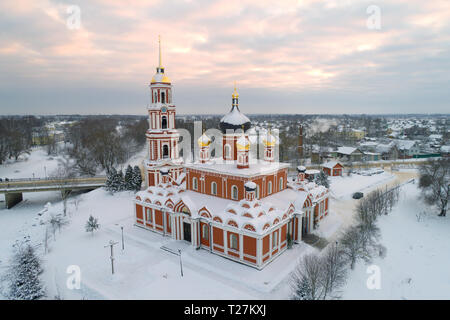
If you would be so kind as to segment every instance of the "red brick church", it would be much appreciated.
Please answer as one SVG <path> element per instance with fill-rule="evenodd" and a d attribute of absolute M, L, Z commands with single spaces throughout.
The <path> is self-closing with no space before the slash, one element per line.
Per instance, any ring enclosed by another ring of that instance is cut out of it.
<path fill-rule="evenodd" d="M 254 159 L 250 151 L 253 147 L 248 132 L 252 126 L 250 119 L 239 110 L 239 94 L 234 88 L 231 111 L 221 119 L 220 128 L 222 135 L 221 142 L 216 139 L 215 143 L 220 144 L 223 151 L 221 157 L 211 157 L 210 148 L 213 142 L 204 132 L 197 141 L 199 148 L 197 160 L 186 164 L 180 156 L 178 147 L 179 135 L 175 127 L 176 108 L 172 100 L 172 85 L 161 64 L 161 49 L 158 68 L 150 83 L 151 101 L 148 110 L 150 124 L 146 134 L 149 152 L 145 165 L 147 189 L 136 194 L 134 201 L 136 225 L 172 238 L 191 242 L 192 246 L 261 269 L 286 250 L 289 235 L 295 244 L 300 242 L 303 235 L 312 231 L 314 223 L 325 217 L 329 210 L 327 189 L 305 179 L 305 167 L 297 167 L 297 177 L 288 183 L 288 164 L 277 162 L 274 157 L 278 142 L 276 137 L 268 130 L 259 141 L 265 150 L 263 159 Z"/>

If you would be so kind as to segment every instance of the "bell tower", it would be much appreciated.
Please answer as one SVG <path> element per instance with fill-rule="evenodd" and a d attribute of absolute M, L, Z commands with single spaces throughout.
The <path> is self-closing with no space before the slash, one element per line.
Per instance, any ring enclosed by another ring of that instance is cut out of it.
<path fill-rule="evenodd" d="M 150 85 L 150 103 L 147 108 L 149 117 L 149 128 L 146 134 L 149 151 L 148 156 L 148 161 L 146 162 L 147 174 L 147 182 L 148 186 L 157 185 L 160 181 L 159 169 L 166 166 L 169 170 L 169 174 L 173 180 L 176 180 L 182 171 L 182 160 L 179 156 L 179 151 L 178 147 L 179 135 L 175 125 L 176 108 L 172 100 L 172 86 L 171 81 L 165 73 L 165 69 L 162 65 L 161 54 L 161 41 L 159 37 L 159 62 L 156 70 L 156 74 L 152 77 Z"/>

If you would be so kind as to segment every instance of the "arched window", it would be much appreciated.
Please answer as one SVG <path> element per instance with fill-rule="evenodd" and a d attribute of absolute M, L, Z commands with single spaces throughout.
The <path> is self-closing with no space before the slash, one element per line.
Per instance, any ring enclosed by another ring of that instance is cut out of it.
<path fill-rule="evenodd" d="M 270 180 L 268 183 L 268 193 L 269 195 L 272 194 L 272 183 Z"/>
<path fill-rule="evenodd" d="M 237 200 L 238 198 L 238 190 L 237 186 L 233 185 L 232 188 L 232 199 Z"/>
<path fill-rule="evenodd" d="M 283 183 L 283 179 L 282 176 L 279 180 L 279 191 L 283 190 L 283 185 L 284 187 Z"/>
<path fill-rule="evenodd" d="M 154 103 L 157 103 L 157 92 L 154 92 Z"/>
<path fill-rule="evenodd" d="M 205 224 L 203 224 L 202 227 L 202 238 L 206 240 L 209 240 L 209 233 L 208 226 Z"/>
<path fill-rule="evenodd" d="M 231 157 L 231 146 L 228 144 L 226 144 L 225 147 L 225 158 L 227 158 L 227 159 Z"/>
<path fill-rule="evenodd" d="M 162 103 L 165 103 L 165 93 L 163 92 L 162 91 L 161 96 Z"/>
<path fill-rule="evenodd" d="M 196 177 L 193 177 L 192 182 L 192 187 L 195 191 L 196 190 L 198 189 L 198 181 Z"/>
<path fill-rule="evenodd" d="M 163 158 L 168 158 L 169 156 L 169 149 L 168 145 L 163 145 Z"/>
<path fill-rule="evenodd" d="M 217 186 L 216 182 L 212 182 L 211 185 L 211 192 L 213 195 L 217 195 Z"/>
<path fill-rule="evenodd" d="M 256 188 L 255 193 L 256 199 L 259 199 L 260 198 L 259 185 L 256 185 Z"/>
<path fill-rule="evenodd" d="M 166 116 L 162 116 L 162 118 L 161 125 L 162 129 L 167 129 L 167 118 Z"/>
<path fill-rule="evenodd" d="M 233 234 L 230 234 L 230 248 L 236 250 L 238 250 L 238 240 L 237 235 Z"/>

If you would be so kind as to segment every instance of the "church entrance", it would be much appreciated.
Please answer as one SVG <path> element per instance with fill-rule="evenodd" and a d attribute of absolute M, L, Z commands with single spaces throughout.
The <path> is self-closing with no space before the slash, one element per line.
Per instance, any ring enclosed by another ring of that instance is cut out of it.
<path fill-rule="evenodd" d="M 191 224 L 189 223 L 183 222 L 183 226 L 184 240 L 191 242 Z"/>

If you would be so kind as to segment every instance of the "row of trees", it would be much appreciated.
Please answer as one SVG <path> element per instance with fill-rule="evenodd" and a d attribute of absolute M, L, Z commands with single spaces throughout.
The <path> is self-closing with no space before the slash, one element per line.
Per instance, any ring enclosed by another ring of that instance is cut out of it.
<path fill-rule="evenodd" d="M 145 133 L 148 127 L 147 119 L 135 120 L 130 122 L 122 123 L 116 118 L 105 118 L 87 118 L 82 120 L 68 129 L 67 138 L 71 145 L 68 149 L 70 156 L 76 160 L 76 168 L 81 174 L 88 175 L 95 175 L 99 169 L 109 172 L 116 166 L 122 164 L 134 154 L 142 149 L 145 142 Z"/>
<path fill-rule="evenodd" d="M 110 170 L 107 176 L 107 180 L 105 186 L 106 190 L 113 192 L 117 192 L 127 190 L 133 191 L 137 191 L 141 190 L 142 180 L 141 172 L 138 166 L 135 166 L 133 169 L 129 164 L 125 172 L 125 176 L 121 170 L 117 171 L 114 167 Z"/>
<path fill-rule="evenodd" d="M 25 153 L 28 153 L 32 145 L 32 128 L 35 126 L 42 126 L 43 124 L 41 120 L 31 116 L 25 117 L 10 117 L 0 118 L 0 164 L 1 164 L 8 159 L 13 159 L 17 160 L 19 156 Z"/>
<path fill-rule="evenodd" d="M 370 261 L 374 254 L 384 255 L 386 249 L 378 243 L 380 236 L 380 231 L 376 223 L 378 216 L 389 213 L 397 202 L 399 198 L 399 192 L 400 188 L 398 186 L 388 191 L 375 190 L 359 202 L 356 208 L 356 224 L 348 228 L 335 243 L 329 245 L 322 255 L 314 254 L 305 255 L 292 274 L 291 283 L 293 292 L 291 298 L 301 300 L 311 300 L 334 299 L 339 298 L 339 290 L 345 283 L 348 269 L 348 265 L 353 270 L 357 261 L 362 260 L 366 262 Z"/>

